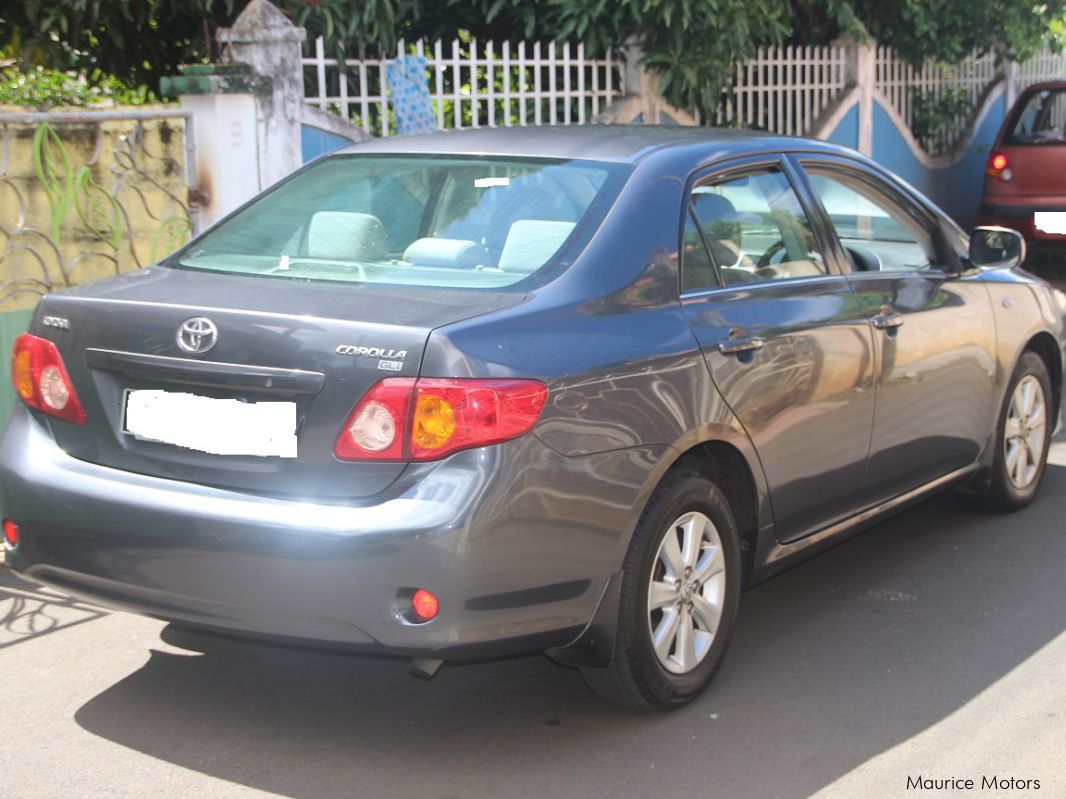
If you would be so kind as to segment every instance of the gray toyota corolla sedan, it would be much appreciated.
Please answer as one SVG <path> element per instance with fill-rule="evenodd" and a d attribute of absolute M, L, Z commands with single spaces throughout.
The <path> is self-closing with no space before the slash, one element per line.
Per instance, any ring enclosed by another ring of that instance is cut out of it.
<path fill-rule="evenodd" d="M 693 699 L 713 679 L 732 635 L 741 588 L 873 521 L 950 486 L 1002 511 L 1025 506 L 1037 492 L 1061 401 L 1064 296 L 1017 268 L 1024 254 L 1016 233 L 986 227 L 969 237 L 913 189 L 852 151 L 813 141 L 709 130 L 586 127 L 465 132 L 376 140 L 319 160 L 257 198 L 158 266 L 45 297 L 13 351 L 14 384 L 22 400 L 0 443 L 0 479 L 8 565 L 30 578 L 97 601 L 181 624 L 247 636 L 408 656 L 416 670 L 430 675 L 443 660 L 539 651 L 581 670 L 597 693 L 634 706 L 669 709 Z"/>

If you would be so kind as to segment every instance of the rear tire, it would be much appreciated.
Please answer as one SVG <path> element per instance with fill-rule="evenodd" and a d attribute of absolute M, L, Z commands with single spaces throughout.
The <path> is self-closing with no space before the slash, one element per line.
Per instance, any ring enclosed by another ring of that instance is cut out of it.
<path fill-rule="evenodd" d="M 693 472 L 678 472 L 667 476 L 655 491 L 639 521 L 624 563 L 617 632 L 611 665 L 605 669 L 582 669 L 583 677 L 595 693 L 611 702 L 640 709 L 669 710 L 690 702 L 707 688 L 723 661 L 733 630 L 738 606 L 741 572 L 738 531 L 732 512 L 723 494 L 713 483 Z"/>
<path fill-rule="evenodd" d="M 1051 396 L 1050 381 L 1045 363 L 1036 353 L 1026 351 L 1019 360 L 1011 379 L 997 426 L 994 457 L 988 490 L 981 498 L 983 504 L 989 509 L 1001 512 L 1018 510 L 1032 503 L 1044 474 L 1054 419 L 1051 418 Z"/>

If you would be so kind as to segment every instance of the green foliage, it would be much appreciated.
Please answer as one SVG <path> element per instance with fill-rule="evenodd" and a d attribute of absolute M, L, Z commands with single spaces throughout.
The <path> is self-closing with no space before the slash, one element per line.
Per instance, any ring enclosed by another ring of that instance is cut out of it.
<path fill-rule="evenodd" d="M 645 64 L 661 72 L 660 89 L 669 102 L 683 108 L 697 108 L 706 113 L 718 106 L 723 88 L 735 62 L 753 55 L 758 46 L 780 42 L 789 32 L 789 0 L 527 0 L 518 3 L 507 0 L 447 0 L 447 9 L 462 14 L 464 27 L 478 37 L 546 39 L 583 41 L 591 53 L 616 50 L 632 37 L 645 52 Z M 427 13 L 423 22 L 434 23 L 434 19 Z"/>
<path fill-rule="evenodd" d="M 51 211 L 52 222 L 51 231 L 53 241 L 59 241 L 61 224 L 68 211 L 72 199 L 74 182 L 70 161 L 66 149 L 54 128 L 46 122 L 36 128 L 33 143 L 33 161 L 36 175 L 47 197 Z"/>
<path fill-rule="evenodd" d="M 132 89 L 113 76 L 95 72 L 86 78 L 75 73 L 48 69 L 39 66 L 24 72 L 11 68 L 0 70 L 0 104 L 24 106 L 44 110 L 55 107 L 95 105 L 108 102 L 119 105 L 137 105 L 161 101 L 146 85 Z"/>
<path fill-rule="evenodd" d="M 7 0 L 0 8 L 0 40 L 13 55 L 22 69 L 39 64 L 62 70 L 74 70 L 87 74 L 97 70 L 130 85 L 149 83 L 154 86 L 160 75 L 172 73 L 186 57 L 196 58 L 206 53 L 205 26 L 214 27 L 217 20 L 229 20 L 235 12 L 235 0 Z"/>
<path fill-rule="evenodd" d="M 95 238 L 110 245 L 114 250 L 118 250 L 121 243 L 123 232 L 123 224 L 121 211 L 117 202 L 112 196 L 95 182 L 90 169 L 86 166 L 81 166 L 74 180 L 74 204 L 77 214 L 83 225 Z"/>
<path fill-rule="evenodd" d="M 1066 0 L 860 0 L 793 0 L 795 24 L 792 35 L 798 42 L 827 41 L 841 32 L 868 33 L 875 41 L 892 46 L 899 55 L 916 65 L 928 59 L 955 64 L 976 50 L 980 54 L 995 52 L 1003 60 L 1024 60 L 1046 44 L 1062 44 L 1062 19 L 1066 14 Z M 1058 25 L 1058 38 L 1051 28 Z"/>
<path fill-rule="evenodd" d="M 1066 0 L 749 0 L 274 0 L 278 7 L 313 37 L 324 35 L 330 53 L 343 58 L 394 50 L 399 38 L 454 38 L 464 31 L 480 39 L 581 40 L 592 53 L 619 48 L 632 36 L 644 49 L 647 64 L 662 71 L 661 86 L 668 100 L 679 106 L 707 111 L 715 108 L 733 62 L 752 56 L 755 48 L 788 40 L 800 44 L 826 43 L 842 33 L 865 34 L 891 46 L 915 64 L 928 57 L 954 63 L 974 51 L 995 51 L 1004 58 L 1023 58 L 1049 41 L 1063 41 Z M 218 57 L 212 38 L 217 27 L 229 25 L 246 0 L 9 0 L 0 7 L 0 45 L 25 68 L 35 64 L 116 75 L 123 83 L 154 85 L 160 76 L 175 73 L 177 64 Z"/>
<path fill-rule="evenodd" d="M 912 115 L 911 129 L 916 138 L 933 154 L 948 151 L 974 113 L 974 104 L 966 92 L 958 88 L 948 88 L 938 95 L 913 87 L 911 91 Z"/>
<path fill-rule="evenodd" d="M 90 104 L 94 99 L 87 82 L 79 80 L 75 75 L 53 70 L 46 70 L 40 67 L 29 72 L 24 73 L 14 69 L 7 69 L 0 72 L 0 104 L 27 106 L 39 109 L 70 105 L 78 106 Z"/>

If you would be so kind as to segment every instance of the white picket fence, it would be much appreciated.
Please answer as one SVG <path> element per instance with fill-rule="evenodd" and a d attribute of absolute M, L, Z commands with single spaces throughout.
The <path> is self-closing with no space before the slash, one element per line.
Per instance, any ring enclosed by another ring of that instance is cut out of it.
<path fill-rule="evenodd" d="M 610 56 L 590 57 L 583 44 L 464 42 L 400 42 L 396 54 L 418 54 L 427 58 L 427 78 L 438 128 L 589 123 L 624 95 L 624 62 Z M 760 48 L 753 60 L 738 63 L 713 121 L 718 125 L 761 129 L 785 135 L 806 135 L 821 113 L 847 88 L 847 47 L 782 47 Z M 314 43 L 314 55 L 303 59 L 308 103 L 350 119 L 372 134 L 389 135 L 396 132 L 388 102 L 387 59 L 346 59 L 346 74 L 342 74 L 336 59 L 326 57 L 321 37 Z M 886 47 L 877 47 L 874 56 L 874 85 L 909 125 L 914 125 L 914 93 L 940 98 L 950 91 L 968 98 L 975 108 L 987 85 L 998 77 L 1002 68 L 992 55 L 974 56 L 954 65 L 929 63 L 917 69 Z M 1015 83 L 1019 90 L 1036 81 L 1066 77 L 1066 54 L 1047 51 L 1018 66 Z M 952 129 L 921 143 L 931 152 L 944 152 L 954 146 L 969 120 L 959 119 Z"/>
<path fill-rule="evenodd" d="M 943 98 L 950 92 L 969 101 L 975 111 L 984 89 L 998 76 L 999 67 L 993 54 L 974 55 L 957 64 L 951 65 L 927 61 L 919 69 L 897 56 L 891 48 L 878 46 L 875 57 L 875 85 L 889 101 L 909 127 L 913 128 L 915 120 L 915 93 L 926 97 Z M 944 152 L 951 149 L 964 133 L 970 115 L 958 115 L 955 120 L 955 125 L 921 142 L 928 152 Z"/>
<path fill-rule="evenodd" d="M 589 123 L 621 95 L 621 70 L 624 65 L 609 54 L 602 58 L 588 58 L 583 44 L 469 42 L 419 41 L 409 45 L 402 41 L 397 46 L 397 57 L 413 53 L 426 58 L 429 90 L 439 128 Z M 306 82 L 313 87 L 306 102 L 351 120 L 371 134 L 386 136 L 395 133 L 395 123 L 389 111 L 387 68 L 392 59 L 345 59 L 346 74 L 342 74 L 335 58 L 326 57 L 322 38 L 316 39 L 314 56 L 303 58 Z"/>
<path fill-rule="evenodd" d="M 726 93 L 717 114 L 717 124 L 729 127 L 757 128 L 787 135 L 802 135 L 810 129 L 812 124 L 845 86 L 846 51 L 842 48 L 824 47 L 788 47 L 759 48 L 755 59 L 737 64 L 730 91 Z"/>
<path fill-rule="evenodd" d="M 1017 83 L 1019 89 L 1033 84 L 1051 80 L 1059 80 L 1066 79 L 1066 52 L 1059 52 L 1045 51 L 1037 54 L 1032 58 L 1018 66 Z"/>

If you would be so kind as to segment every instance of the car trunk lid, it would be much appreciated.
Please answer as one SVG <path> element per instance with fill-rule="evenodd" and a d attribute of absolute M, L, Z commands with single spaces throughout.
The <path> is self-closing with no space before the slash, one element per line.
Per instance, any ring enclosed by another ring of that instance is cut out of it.
<path fill-rule="evenodd" d="M 989 194 L 999 198 L 1038 199 L 1053 202 L 1066 207 L 1066 194 L 1063 190 L 1062 175 L 1066 174 L 1066 144 L 1054 145 L 1021 145 L 1013 144 L 998 147 L 995 152 L 1004 155 L 1011 174 L 1011 180 L 988 179 Z"/>
<path fill-rule="evenodd" d="M 74 457 L 119 469 L 215 486 L 279 495 L 348 498 L 368 497 L 385 489 L 404 470 L 404 463 L 341 462 L 333 457 L 333 447 L 345 419 L 359 399 L 378 379 L 417 375 L 428 334 L 436 327 L 521 302 L 522 293 L 350 284 L 343 285 L 206 273 L 157 267 L 43 298 L 32 330 L 57 344 L 89 419 L 84 426 L 48 419 L 58 444 Z M 296 457 L 212 453 L 138 437 L 127 431 L 126 408 L 130 391 L 161 391 L 218 399 L 296 404 Z M 203 353 L 187 352 L 179 345 L 179 330 L 191 320 L 207 319 L 217 332 L 216 343 Z"/>

